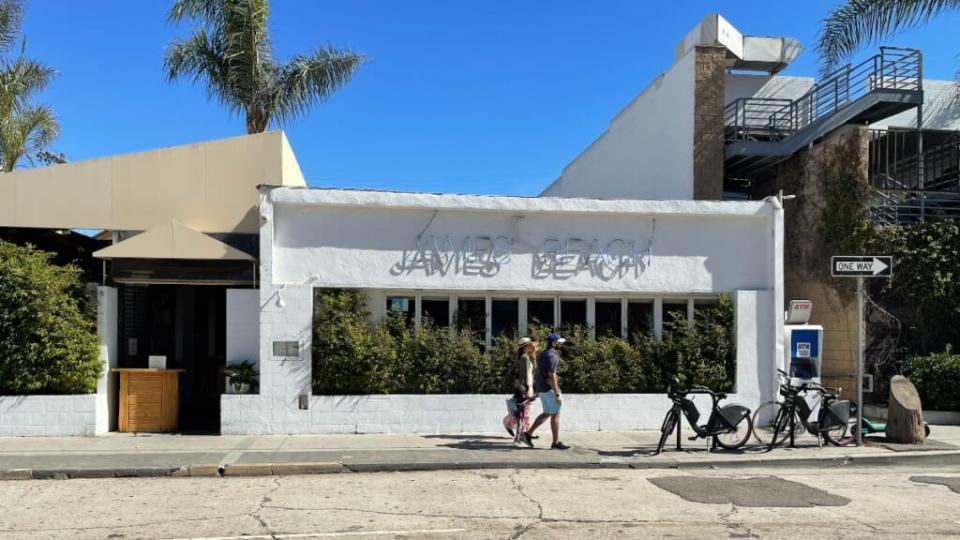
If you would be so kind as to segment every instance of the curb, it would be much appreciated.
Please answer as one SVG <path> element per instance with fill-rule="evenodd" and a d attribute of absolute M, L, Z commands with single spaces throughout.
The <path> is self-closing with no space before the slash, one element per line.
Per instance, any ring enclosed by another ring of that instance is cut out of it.
<path fill-rule="evenodd" d="M 697 470 L 774 468 L 813 468 L 895 466 L 960 466 L 960 451 L 924 451 L 922 452 L 835 456 L 820 458 L 802 458 L 780 457 L 743 459 L 711 459 L 679 460 L 668 456 L 614 460 L 522 462 L 500 461 L 410 462 L 354 463 L 320 462 L 265 463 L 199 464 L 178 467 L 138 467 L 86 469 L 73 468 L 55 469 L 12 469 L 0 471 L 0 480 L 124 478 L 168 477 L 237 477 L 427 471 L 502 469 L 626 469 L 643 470 L 664 469 Z"/>

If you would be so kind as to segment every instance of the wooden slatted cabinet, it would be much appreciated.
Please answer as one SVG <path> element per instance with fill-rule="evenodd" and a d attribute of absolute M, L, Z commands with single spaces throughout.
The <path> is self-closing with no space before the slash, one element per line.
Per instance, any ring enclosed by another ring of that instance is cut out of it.
<path fill-rule="evenodd" d="M 112 370 L 120 375 L 118 428 L 120 432 L 172 432 L 178 430 L 178 378 L 183 369 L 143 369 L 120 368 Z"/>

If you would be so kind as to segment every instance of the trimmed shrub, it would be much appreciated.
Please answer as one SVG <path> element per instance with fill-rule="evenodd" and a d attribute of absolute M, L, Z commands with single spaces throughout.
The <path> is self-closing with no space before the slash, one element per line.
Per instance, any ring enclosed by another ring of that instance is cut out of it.
<path fill-rule="evenodd" d="M 953 411 L 960 412 L 960 385 L 957 384 L 960 379 L 960 355 L 954 354 L 948 345 L 945 352 L 932 354 L 924 356 L 915 356 L 908 358 L 903 369 L 903 375 L 910 379 L 916 387 L 925 410 Z"/>
<path fill-rule="evenodd" d="M 49 394 L 93 393 L 102 370 L 94 321 L 82 315 L 80 299 L 84 293 L 80 277 L 82 272 L 72 265 L 60 266 L 52 263 L 53 254 L 0 241 L 0 394 Z"/>
<path fill-rule="evenodd" d="M 420 325 L 411 325 L 400 314 L 390 314 L 384 322 L 377 324 L 369 322 L 363 291 L 316 289 L 315 294 L 313 344 L 313 389 L 316 394 L 381 394 L 512 393 L 516 376 L 516 340 L 505 336 L 496 337 L 486 350 L 471 330 L 438 327 L 426 320 Z M 731 334 L 733 323 L 733 309 L 729 299 L 722 298 L 716 306 L 702 310 L 692 327 L 684 318 L 665 323 L 664 339 L 660 342 L 648 333 L 637 334 L 629 341 L 613 337 L 592 338 L 589 328 L 574 325 L 561 330 L 568 342 L 564 349 L 560 375 L 562 388 L 569 393 L 629 393 L 664 392 L 666 372 L 676 373 L 684 384 L 703 384 L 720 391 L 732 391 L 735 378 L 735 354 Z M 546 327 L 530 327 L 529 336 L 543 344 L 549 331 Z"/>

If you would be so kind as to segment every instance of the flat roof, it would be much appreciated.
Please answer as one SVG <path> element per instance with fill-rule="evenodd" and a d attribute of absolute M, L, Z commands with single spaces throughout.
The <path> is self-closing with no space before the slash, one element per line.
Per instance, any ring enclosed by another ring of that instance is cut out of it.
<path fill-rule="evenodd" d="M 267 193 L 272 203 L 282 205 L 354 207 L 363 208 L 442 210 L 471 212 L 573 213 L 578 214 L 628 214 L 649 215 L 653 214 L 754 216 L 770 214 L 775 208 L 776 202 L 771 200 L 755 201 L 738 201 L 652 200 L 537 197 L 472 195 L 320 188 L 300 188 L 280 186 L 261 186 L 261 190 Z"/>
<path fill-rule="evenodd" d="M 142 231 L 175 220 L 201 232 L 222 233 L 257 233 L 259 228 L 257 213 L 258 195 L 256 187 L 265 182 L 287 185 L 306 185 L 299 166 L 283 132 L 274 131 L 37 168 L 17 170 L 0 176 L 0 226 L 62 229 L 101 229 L 115 231 Z"/>

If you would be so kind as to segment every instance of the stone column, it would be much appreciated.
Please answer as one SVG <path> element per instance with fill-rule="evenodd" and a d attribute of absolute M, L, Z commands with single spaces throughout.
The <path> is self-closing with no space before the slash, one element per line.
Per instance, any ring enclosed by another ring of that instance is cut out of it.
<path fill-rule="evenodd" d="M 725 152 L 724 141 L 724 108 L 726 48 L 722 46 L 696 46 L 695 69 L 693 155 L 693 191 L 695 200 L 721 200 L 723 191 L 724 161 Z"/>

